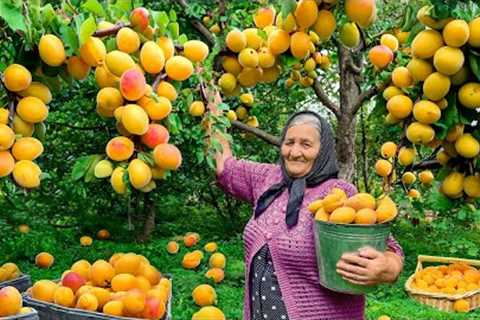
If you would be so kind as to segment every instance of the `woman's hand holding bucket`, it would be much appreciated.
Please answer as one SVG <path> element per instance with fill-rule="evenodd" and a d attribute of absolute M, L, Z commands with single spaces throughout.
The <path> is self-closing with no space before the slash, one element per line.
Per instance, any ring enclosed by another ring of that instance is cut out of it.
<path fill-rule="evenodd" d="M 345 280 L 355 284 L 362 285 L 371 286 L 387 282 L 394 282 L 398 276 L 401 270 L 402 263 L 399 258 L 395 253 L 388 251 L 382 252 L 370 247 L 364 247 L 355 252 L 344 253 L 341 257 L 337 264 L 337 273 L 341 275 Z"/>

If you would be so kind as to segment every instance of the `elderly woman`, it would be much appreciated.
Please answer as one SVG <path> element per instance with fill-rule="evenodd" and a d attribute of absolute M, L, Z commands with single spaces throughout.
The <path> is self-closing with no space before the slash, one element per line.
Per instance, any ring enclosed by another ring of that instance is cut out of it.
<path fill-rule="evenodd" d="M 307 205 L 315 199 L 326 196 L 333 187 L 342 188 L 350 197 L 358 191 L 354 186 L 337 178 L 338 171 L 334 139 L 329 124 L 314 112 L 303 111 L 294 115 L 288 120 L 281 137 L 281 152 L 279 165 L 259 163 L 234 159 L 227 140 L 222 139 L 223 151 L 217 154 L 216 167 L 218 182 L 225 192 L 252 204 L 254 208 L 254 214 L 247 224 L 244 233 L 246 268 L 244 320 L 270 319 L 275 320 L 364 319 L 365 297 L 361 295 L 351 295 L 334 292 L 320 285 L 318 274 L 313 231 L 314 219 L 307 209 Z M 380 252 L 372 248 L 366 248 L 354 253 L 344 253 L 337 265 L 337 272 L 346 280 L 356 284 L 371 285 L 394 282 L 403 268 L 403 251 L 395 240 L 389 236 L 386 252 Z"/>

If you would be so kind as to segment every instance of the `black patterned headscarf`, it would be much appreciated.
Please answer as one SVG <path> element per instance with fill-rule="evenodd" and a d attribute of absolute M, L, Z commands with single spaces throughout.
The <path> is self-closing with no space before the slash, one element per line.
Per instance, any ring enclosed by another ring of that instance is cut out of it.
<path fill-rule="evenodd" d="M 283 130 L 281 138 L 281 144 L 283 144 L 285 139 L 286 133 L 289 128 L 295 125 L 294 121 L 297 117 L 307 115 L 312 116 L 318 119 L 320 123 L 320 128 L 314 125 L 320 132 L 320 151 L 310 171 L 306 176 L 297 178 L 290 177 L 287 173 L 283 157 L 280 154 L 280 162 L 283 178 L 281 182 L 272 186 L 262 194 L 257 202 L 255 210 L 255 218 L 258 218 L 287 187 L 289 191 L 289 197 L 287 206 L 286 223 L 289 228 L 297 225 L 300 208 L 303 201 L 305 188 L 316 186 L 327 180 L 338 176 L 338 168 L 335 145 L 335 140 L 330 126 L 327 121 L 314 112 L 308 111 L 302 111 L 296 113 L 289 118 Z"/>

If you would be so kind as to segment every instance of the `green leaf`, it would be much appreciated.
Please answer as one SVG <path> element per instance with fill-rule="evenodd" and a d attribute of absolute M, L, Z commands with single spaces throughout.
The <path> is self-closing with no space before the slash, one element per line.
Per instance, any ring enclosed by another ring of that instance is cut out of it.
<path fill-rule="evenodd" d="M 26 32 L 27 30 L 22 11 L 21 6 L 17 7 L 12 4 L 8 3 L 4 1 L 0 1 L 0 16 L 7 24 L 13 31 L 20 30 Z"/>
<path fill-rule="evenodd" d="M 404 31 L 409 31 L 414 24 L 415 24 L 416 18 L 416 10 L 414 10 L 410 4 L 408 5 L 407 5 L 403 14 L 403 19 L 401 25 L 402 25 L 401 30 Z"/>
<path fill-rule="evenodd" d="M 469 61 L 470 68 L 472 72 L 479 81 L 480 79 L 480 57 L 471 52 L 470 52 L 468 57 Z"/>
<path fill-rule="evenodd" d="M 177 16 L 175 11 L 174 10 L 170 10 L 169 13 L 169 15 L 170 21 L 175 22 L 177 21 Z"/>
<path fill-rule="evenodd" d="M 110 38 L 106 40 L 105 45 L 105 46 L 107 50 L 107 52 L 109 52 L 116 49 L 116 39 L 114 38 Z"/>
<path fill-rule="evenodd" d="M 282 18 L 285 19 L 288 15 L 290 13 L 296 8 L 296 1 L 294 0 L 283 0 L 281 6 L 281 10 Z"/>
<path fill-rule="evenodd" d="M 282 65 L 287 67 L 291 67 L 296 64 L 300 62 L 300 59 L 294 57 L 289 55 L 282 55 L 281 54 L 280 59 Z"/>
<path fill-rule="evenodd" d="M 57 16 L 54 9 L 51 4 L 47 4 L 41 8 L 41 15 L 43 22 L 43 23 L 45 26 L 49 26 Z"/>
<path fill-rule="evenodd" d="M 460 118 L 460 122 L 464 124 L 470 125 L 474 120 L 478 120 L 478 114 L 475 109 L 471 109 L 459 106 L 458 109 L 459 114 Z"/>
<path fill-rule="evenodd" d="M 267 39 L 268 41 L 268 36 L 266 32 L 264 30 L 258 29 L 257 28 L 257 33 L 262 39 L 266 41 Z"/>
<path fill-rule="evenodd" d="M 144 152 L 140 152 L 137 154 L 137 158 L 141 160 L 151 167 L 153 167 L 155 166 L 155 162 L 153 157 L 151 153 Z"/>
<path fill-rule="evenodd" d="M 169 18 L 166 12 L 162 11 L 155 14 L 154 20 L 157 24 L 158 26 L 162 26 L 165 30 L 168 25 L 169 21 Z"/>
<path fill-rule="evenodd" d="M 434 6 L 431 15 L 432 18 L 437 19 L 445 19 L 450 17 L 452 13 L 450 12 L 453 10 L 454 6 L 455 3 L 448 3 L 448 1 L 440 0 L 431 0 L 432 5 Z"/>
<path fill-rule="evenodd" d="M 409 35 L 406 42 L 409 46 L 411 44 L 416 35 L 426 28 L 425 27 L 422 23 L 418 22 L 411 28 L 410 32 L 409 30 Z"/>
<path fill-rule="evenodd" d="M 117 1 L 114 6 L 119 9 L 127 13 L 131 11 L 132 9 L 132 5 L 131 0 L 117 0 Z"/>
<path fill-rule="evenodd" d="M 172 39 L 176 40 L 179 36 L 179 24 L 176 22 L 169 24 L 170 36 L 171 34 Z"/>
<path fill-rule="evenodd" d="M 369 119 L 374 119 L 382 117 L 387 114 L 386 103 L 386 102 L 382 95 L 378 95 L 374 98 L 374 102 L 375 104 L 373 110 L 369 113 L 368 118 Z"/>
<path fill-rule="evenodd" d="M 460 122 L 460 117 L 458 111 L 457 104 L 456 91 L 451 91 L 447 97 L 448 103 L 448 107 L 442 111 L 442 118 L 437 122 L 434 125 L 436 129 L 436 134 L 437 138 L 442 140 L 447 136 L 448 130 L 456 124 Z"/>
<path fill-rule="evenodd" d="M 467 254 L 472 257 L 477 257 L 479 250 L 477 247 L 472 247 L 474 246 L 471 247 L 467 250 Z"/>
<path fill-rule="evenodd" d="M 45 138 L 46 131 L 46 127 L 44 123 L 42 122 L 35 124 L 33 136 L 42 142 L 44 142 Z"/>
<path fill-rule="evenodd" d="M 198 165 L 199 164 L 203 163 L 203 162 L 205 159 L 205 152 L 204 154 L 203 150 L 197 150 L 195 154 Z"/>
<path fill-rule="evenodd" d="M 92 13 L 96 15 L 101 17 L 105 17 L 105 12 L 101 4 L 96 0 L 88 0 L 84 3 L 83 3 L 81 7 L 87 11 Z"/>
<path fill-rule="evenodd" d="M 74 164 L 72 171 L 71 176 L 73 180 L 78 180 L 82 178 L 87 172 L 91 163 L 92 159 L 93 159 L 92 156 L 88 155 L 89 156 L 85 156 L 78 158 Z"/>
<path fill-rule="evenodd" d="M 221 103 L 217 106 L 217 109 L 220 111 L 228 111 L 230 109 L 229 105 L 223 102 Z"/>
<path fill-rule="evenodd" d="M 181 131 L 182 127 L 181 120 L 178 115 L 179 114 L 173 113 L 172 113 L 168 116 L 167 120 L 167 124 L 169 131 L 173 134 L 177 134 Z"/>
<path fill-rule="evenodd" d="M 89 167 L 85 175 L 84 176 L 84 181 L 87 182 L 87 183 L 92 181 L 95 177 L 94 175 L 95 167 L 98 163 L 100 161 L 104 158 L 103 157 L 102 155 L 91 155 L 91 157 Z"/>
<path fill-rule="evenodd" d="M 96 31 L 96 24 L 95 20 L 91 15 L 89 18 L 82 23 L 80 27 L 79 38 L 80 46 L 84 44 L 89 37 Z"/>
<path fill-rule="evenodd" d="M 430 195 L 426 200 L 426 207 L 430 208 L 433 210 L 440 211 L 444 211 L 449 210 L 455 207 L 455 202 L 450 199 L 443 194 L 439 192 L 435 192 L 430 194 Z M 439 177 L 436 178 L 440 179 Z"/>
<path fill-rule="evenodd" d="M 211 169 L 215 169 L 215 165 L 213 161 L 212 157 L 208 157 L 207 156 L 206 161 L 208 165 Z"/>
<path fill-rule="evenodd" d="M 188 41 L 188 37 L 184 34 L 181 34 L 178 39 L 177 39 L 180 44 L 182 45 L 186 42 Z"/>
<path fill-rule="evenodd" d="M 79 47 L 78 39 L 75 30 L 71 27 L 66 25 L 62 25 L 60 29 L 60 32 L 63 43 L 65 44 L 67 55 L 71 56 L 72 55 L 76 53 Z"/>
<path fill-rule="evenodd" d="M 51 175 L 50 174 L 46 172 L 42 172 L 40 175 L 40 179 L 41 181 L 46 180 L 51 178 Z"/>

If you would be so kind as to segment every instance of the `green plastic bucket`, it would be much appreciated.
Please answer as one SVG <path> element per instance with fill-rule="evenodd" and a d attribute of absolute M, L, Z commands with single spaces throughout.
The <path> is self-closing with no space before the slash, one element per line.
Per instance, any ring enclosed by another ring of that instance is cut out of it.
<path fill-rule="evenodd" d="M 367 225 L 345 224 L 335 224 L 316 220 L 314 230 L 317 261 L 320 283 L 323 286 L 333 291 L 351 294 L 363 294 L 372 291 L 376 287 L 358 285 L 345 281 L 336 271 L 336 265 L 343 253 L 356 251 L 361 248 L 366 246 L 370 246 L 380 251 L 385 251 L 386 247 L 386 241 L 390 233 L 390 223 Z"/>

